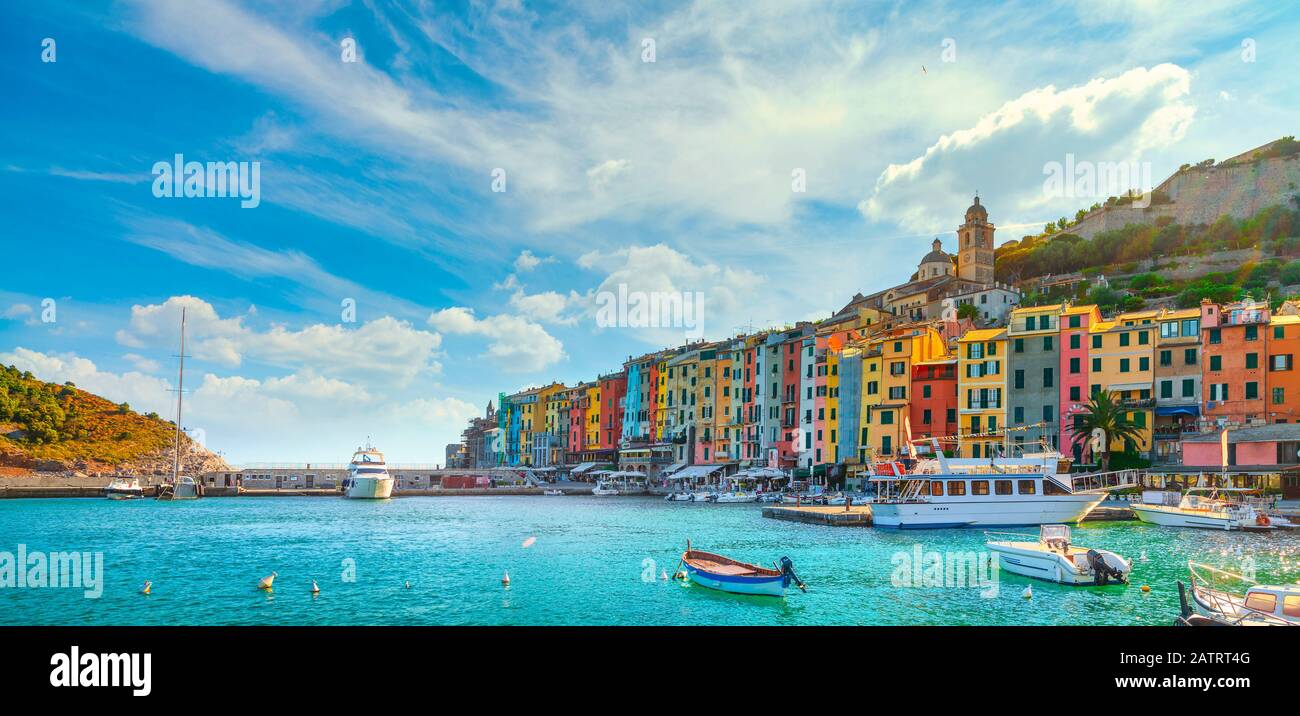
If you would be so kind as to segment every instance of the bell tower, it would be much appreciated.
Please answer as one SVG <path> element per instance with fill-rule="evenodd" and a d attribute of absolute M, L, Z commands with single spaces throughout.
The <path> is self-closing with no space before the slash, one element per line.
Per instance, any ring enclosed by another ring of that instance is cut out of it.
<path fill-rule="evenodd" d="M 990 285 L 994 283 L 994 238 L 995 226 L 988 222 L 988 213 L 977 195 L 965 214 L 965 222 L 957 228 L 958 244 L 958 275 L 960 279 Z"/>

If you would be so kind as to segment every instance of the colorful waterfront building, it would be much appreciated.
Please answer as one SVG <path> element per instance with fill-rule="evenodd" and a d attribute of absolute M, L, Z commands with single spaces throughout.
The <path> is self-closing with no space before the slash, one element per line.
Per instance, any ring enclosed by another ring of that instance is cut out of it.
<path fill-rule="evenodd" d="M 597 459 L 605 461 L 612 465 L 617 464 L 618 452 L 622 435 L 622 426 L 627 388 L 627 377 L 625 371 L 599 376 L 599 398 L 602 402 L 600 409 L 600 419 L 597 423 L 597 448 L 600 453 Z"/>
<path fill-rule="evenodd" d="M 813 465 L 813 439 L 815 428 L 814 418 L 816 405 L 816 379 L 815 375 L 816 365 L 816 337 L 814 333 L 809 333 L 800 340 L 800 393 L 799 412 L 800 410 L 797 465 L 801 470 L 810 470 Z"/>
<path fill-rule="evenodd" d="M 1011 311 L 1007 328 L 1008 353 L 1007 360 L 1007 429 L 1013 456 L 1027 451 L 1038 452 L 1044 442 L 1053 449 L 1059 449 L 1060 367 L 1061 320 L 1066 305 L 1048 305 L 1017 308 Z"/>
<path fill-rule="evenodd" d="M 867 428 L 858 438 L 869 454 L 885 457 L 896 456 L 907 441 L 905 417 L 910 420 L 910 402 L 913 397 L 912 364 L 947 357 L 946 342 L 938 329 L 930 323 L 915 323 L 882 330 L 871 335 L 867 341 L 865 381 L 870 382 L 879 381 L 878 400 L 863 400 L 868 409 L 862 427 Z M 872 362 L 878 362 L 878 374 Z"/>
<path fill-rule="evenodd" d="M 1270 320 L 1268 342 L 1268 368 L 1266 381 L 1267 421 L 1271 423 L 1300 423 L 1300 375 L 1295 366 L 1295 360 L 1300 351 L 1300 315 L 1287 315 L 1273 315 Z"/>
<path fill-rule="evenodd" d="M 912 363 L 912 398 L 908 408 L 913 439 L 954 436 L 958 435 L 958 360 L 954 355 Z"/>
<path fill-rule="evenodd" d="M 529 421 L 531 433 L 530 451 L 531 455 L 530 466 L 543 467 L 564 464 L 564 446 L 567 427 L 562 421 L 561 414 L 567 406 L 568 388 L 561 383 L 556 382 L 538 389 L 536 403 L 533 410 L 534 414 Z"/>
<path fill-rule="evenodd" d="M 1154 380 L 1155 410 L 1153 463 L 1179 464 L 1182 439 L 1185 435 L 1197 433 L 1200 414 L 1202 365 L 1201 351 L 1200 308 L 1190 308 L 1179 310 L 1163 310 L 1157 318 L 1159 329 L 1156 335 Z"/>
<path fill-rule="evenodd" d="M 1128 419 L 1140 429 L 1137 439 L 1112 440 L 1109 450 L 1134 452 L 1149 459 L 1152 446 L 1155 401 L 1152 396 L 1154 381 L 1153 358 L 1158 312 L 1153 310 L 1118 314 L 1113 320 L 1097 322 L 1090 331 L 1090 394 L 1105 390 L 1125 409 Z"/>
<path fill-rule="evenodd" d="M 1059 357 L 1058 372 L 1060 377 L 1058 435 L 1058 449 L 1065 454 L 1072 454 L 1076 462 L 1082 462 L 1085 444 L 1077 437 L 1075 427 L 1086 412 L 1091 392 L 1091 329 L 1103 320 L 1098 306 L 1092 304 L 1075 306 L 1066 303 L 1059 318 Z"/>
<path fill-rule="evenodd" d="M 715 344 L 704 344 L 699 347 L 697 360 L 695 364 L 696 373 L 690 389 L 695 408 L 696 429 L 693 464 L 713 464 L 717 451 L 715 440 L 717 434 L 715 422 L 716 418 L 717 376 L 716 367 L 718 353 Z"/>
<path fill-rule="evenodd" d="M 1209 429 L 1224 427 L 1241 427 L 1265 422 L 1268 407 L 1264 393 L 1267 382 L 1267 345 L 1271 315 L 1267 302 L 1253 300 L 1249 296 L 1243 300 L 1221 306 L 1204 299 L 1200 305 L 1204 373 L 1202 382 L 1203 426 Z"/>
<path fill-rule="evenodd" d="M 696 430 L 696 397 L 695 388 L 700 351 L 694 347 L 672 358 L 667 365 L 666 399 L 667 403 L 666 439 L 674 444 L 675 461 L 683 465 L 692 464 L 695 458 Z"/>
<path fill-rule="evenodd" d="M 969 331 L 958 340 L 958 396 L 959 426 L 958 455 L 962 457 L 987 457 L 1001 453 L 1004 435 L 1000 432 L 1006 423 L 1005 397 L 1006 393 L 1006 354 L 1007 331 L 1003 329 L 980 329 Z"/>

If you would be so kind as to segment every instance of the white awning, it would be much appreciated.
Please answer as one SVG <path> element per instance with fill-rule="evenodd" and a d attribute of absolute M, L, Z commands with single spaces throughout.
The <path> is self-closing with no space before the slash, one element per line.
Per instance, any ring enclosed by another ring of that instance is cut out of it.
<path fill-rule="evenodd" d="M 692 480 L 706 477 L 724 468 L 724 465 L 693 465 L 684 468 L 677 472 L 671 475 L 671 479 L 681 479 Z"/>
<path fill-rule="evenodd" d="M 598 464 L 594 462 L 585 462 L 577 465 L 571 470 L 571 474 L 579 474 L 584 473 L 594 468 Z"/>

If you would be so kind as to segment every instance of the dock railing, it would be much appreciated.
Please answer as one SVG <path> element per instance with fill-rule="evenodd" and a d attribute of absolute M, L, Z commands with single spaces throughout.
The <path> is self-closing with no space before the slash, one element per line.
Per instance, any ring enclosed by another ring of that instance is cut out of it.
<path fill-rule="evenodd" d="M 1088 473 L 1071 476 L 1071 487 L 1073 492 L 1108 491 L 1139 486 L 1140 471 L 1135 468 L 1115 471 Z"/>

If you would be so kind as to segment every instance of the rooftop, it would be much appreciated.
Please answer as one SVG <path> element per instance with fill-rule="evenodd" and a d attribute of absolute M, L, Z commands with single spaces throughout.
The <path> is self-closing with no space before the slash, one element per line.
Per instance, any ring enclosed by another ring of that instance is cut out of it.
<path fill-rule="evenodd" d="M 1228 440 L 1229 444 L 1265 442 L 1300 441 L 1300 423 L 1281 423 L 1262 426 L 1243 428 L 1228 431 Z M 1197 443 L 1218 443 L 1221 439 L 1221 434 L 1216 432 L 1200 434 L 1185 438 L 1182 442 Z"/>

